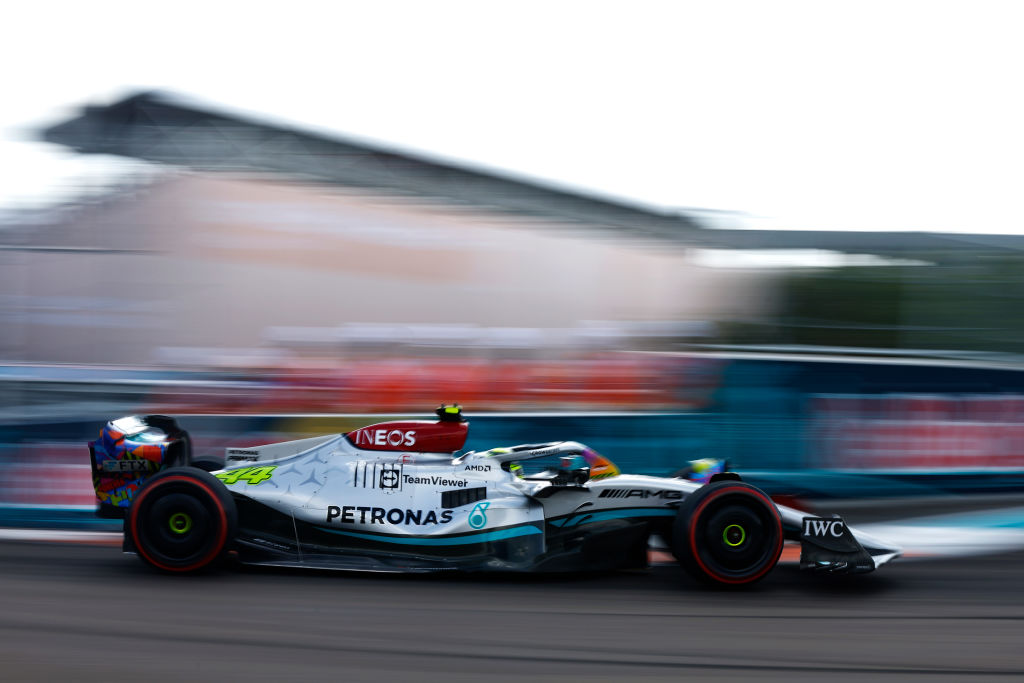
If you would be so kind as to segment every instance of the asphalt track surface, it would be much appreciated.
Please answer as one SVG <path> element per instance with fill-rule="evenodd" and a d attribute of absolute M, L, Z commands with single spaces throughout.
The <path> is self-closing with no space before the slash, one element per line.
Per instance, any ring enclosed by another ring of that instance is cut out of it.
<path fill-rule="evenodd" d="M 924 680 L 1019 680 L 1024 674 L 1024 553 L 927 562 L 900 562 L 871 575 L 845 580 L 822 580 L 782 565 L 755 588 L 737 592 L 701 588 L 684 579 L 678 567 L 664 566 L 643 572 L 561 577 L 379 575 L 243 568 L 190 577 L 160 575 L 111 547 L 0 541 L 0 679 L 70 681 L 202 681 L 269 680 L 278 681 L 681 680 Z"/>

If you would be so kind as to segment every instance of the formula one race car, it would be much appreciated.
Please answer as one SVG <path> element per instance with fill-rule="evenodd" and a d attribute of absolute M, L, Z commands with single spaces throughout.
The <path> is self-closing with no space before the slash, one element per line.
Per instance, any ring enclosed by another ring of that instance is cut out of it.
<path fill-rule="evenodd" d="M 644 567 L 652 535 L 666 541 L 681 565 L 697 579 L 721 585 L 747 585 L 764 577 L 777 563 L 786 539 L 801 541 L 801 568 L 830 573 L 867 573 L 899 556 L 900 550 L 847 527 L 840 517 L 821 518 L 779 505 L 734 473 L 717 471 L 706 484 L 681 477 L 669 478 L 621 474 L 611 461 L 584 445 L 571 441 L 513 446 L 457 455 L 467 439 L 468 425 L 457 406 L 443 406 L 436 421 L 397 421 L 370 425 L 351 432 L 226 451 L 226 467 L 209 472 L 191 461 L 189 436 L 170 418 L 162 416 L 129 417 L 109 422 L 89 449 L 101 515 L 124 514 L 124 548 L 154 567 L 169 572 L 192 572 L 208 567 L 229 553 L 248 564 L 327 569 L 422 572 L 438 570 L 552 572 Z"/>

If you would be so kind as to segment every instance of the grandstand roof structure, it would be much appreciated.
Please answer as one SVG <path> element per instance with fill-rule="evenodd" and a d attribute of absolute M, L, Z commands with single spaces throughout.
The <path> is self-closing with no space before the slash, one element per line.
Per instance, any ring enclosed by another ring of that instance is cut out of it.
<path fill-rule="evenodd" d="M 308 130 L 247 114 L 241 114 L 169 93 L 148 90 L 106 105 L 83 107 L 78 115 L 42 130 L 42 139 L 88 154 L 110 154 L 198 170 L 268 173 L 310 182 L 359 188 L 418 199 L 605 229 L 623 236 L 653 238 L 685 246 L 724 249 L 816 249 L 900 257 L 922 256 L 934 261 L 957 259 L 976 253 L 1001 253 L 1024 251 L 1024 236 L 914 232 L 811 231 L 712 229 L 705 227 L 695 213 L 662 209 L 499 171 L 436 158 L 338 134 Z"/>
<path fill-rule="evenodd" d="M 169 93 L 142 92 L 105 106 L 85 106 L 79 115 L 43 130 L 43 139 L 88 154 L 110 154 L 200 170 L 271 173 L 309 182 L 319 182 L 502 212 L 640 233 L 663 238 L 693 242 L 701 225 L 687 215 L 658 210 L 499 171 L 473 167 L 333 133 L 326 134 L 236 113 Z"/>

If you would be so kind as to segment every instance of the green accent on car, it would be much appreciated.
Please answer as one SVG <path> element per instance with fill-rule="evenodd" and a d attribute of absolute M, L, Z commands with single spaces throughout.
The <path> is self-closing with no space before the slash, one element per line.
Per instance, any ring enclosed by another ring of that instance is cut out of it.
<path fill-rule="evenodd" d="M 746 537 L 745 530 L 740 526 L 736 524 L 732 524 L 723 529 L 723 540 L 725 544 L 731 547 L 736 547 L 740 545 L 744 542 Z M 737 529 L 740 534 L 739 540 L 734 543 L 729 540 L 730 530 Z"/>
<path fill-rule="evenodd" d="M 172 515 L 168 521 L 168 526 L 173 533 L 181 535 L 187 533 L 191 530 L 193 522 L 191 517 L 185 513 L 179 512 Z"/>
<path fill-rule="evenodd" d="M 257 485 L 272 478 L 273 473 L 277 466 L 251 466 L 238 469 L 232 469 L 219 472 L 213 475 L 226 484 L 235 484 L 241 481 L 251 485 Z"/>

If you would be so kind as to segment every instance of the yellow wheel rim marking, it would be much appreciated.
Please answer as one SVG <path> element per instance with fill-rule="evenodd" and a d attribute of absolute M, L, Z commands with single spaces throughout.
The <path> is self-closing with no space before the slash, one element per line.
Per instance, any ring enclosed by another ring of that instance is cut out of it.
<path fill-rule="evenodd" d="M 736 524 L 732 524 L 723 529 L 723 540 L 725 544 L 731 547 L 736 547 L 742 544 L 745 540 L 746 535 L 744 528 Z M 740 535 L 739 540 L 735 542 L 731 542 L 729 539 L 730 531 L 734 529 L 738 530 Z"/>
<path fill-rule="evenodd" d="M 184 513 L 179 512 L 171 516 L 168 521 L 168 526 L 172 532 L 179 535 L 188 533 L 192 527 L 192 520 L 190 516 Z"/>

